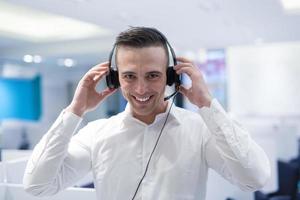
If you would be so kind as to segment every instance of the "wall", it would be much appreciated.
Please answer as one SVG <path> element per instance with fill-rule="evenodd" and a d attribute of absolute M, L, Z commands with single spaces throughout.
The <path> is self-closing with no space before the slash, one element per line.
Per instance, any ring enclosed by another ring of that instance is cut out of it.
<path fill-rule="evenodd" d="M 300 95 L 299 91 L 300 87 L 300 42 L 298 43 L 284 43 L 264 45 L 232 47 L 227 49 L 228 89 L 228 107 L 231 112 L 240 115 L 278 116 L 300 116 Z"/>

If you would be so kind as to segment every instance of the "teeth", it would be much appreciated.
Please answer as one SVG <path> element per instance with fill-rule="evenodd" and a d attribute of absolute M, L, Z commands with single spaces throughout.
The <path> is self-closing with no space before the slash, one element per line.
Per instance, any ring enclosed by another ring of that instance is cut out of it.
<path fill-rule="evenodd" d="M 138 101 L 144 102 L 147 101 L 150 97 L 141 98 L 135 97 Z"/>

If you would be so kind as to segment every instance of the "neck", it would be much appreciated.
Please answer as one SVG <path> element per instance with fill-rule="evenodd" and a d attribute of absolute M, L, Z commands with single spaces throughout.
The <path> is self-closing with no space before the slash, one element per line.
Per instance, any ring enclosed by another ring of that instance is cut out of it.
<path fill-rule="evenodd" d="M 168 106 L 168 102 L 166 101 L 165 100 L 162 107 L 161 107 L 155 112 L 148 115 L 140 115 L 136 113 L 133 113 L 133 117 L 134 117 L 139 120 L 143 122 L 148 125 L 152 124 L 153 123 L 155 119 L 158 114 L 166 112 L 166 110 Z"/>

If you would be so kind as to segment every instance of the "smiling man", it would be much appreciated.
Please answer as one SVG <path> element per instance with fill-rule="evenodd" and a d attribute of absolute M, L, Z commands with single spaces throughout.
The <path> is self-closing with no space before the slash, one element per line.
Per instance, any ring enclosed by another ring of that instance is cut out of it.
<path fill-rule="evenodd" d="M 133 116 L 148 124 L 153 122 L 157 114 L 165 112 L 168 102 L 163 100 L 166 83 L 166 70 L 168 62 L 166 51 L 162 46 L 153 46 L 145 48 L 126 47 L 120 46 L 117 51 L 117 62 L 120 79 L 121 90 L 124 96 L 131 106 Z"/>
<path fill-rule="evenodd" d="M 144 27 L 133 27 L 121 33 L 117 38 L 111 55 L 115 54 L 116 65 L 114 70 L 112 64 L 113 58 L 90 69 L 79 82 L 73 99 L 70 105 L 64 109 L 56 121 L 35 148 L 27 166 L 24 177 L 24 184 L 26 191 L 37 196 L 53 195 L 67 187 L 71 186 L 89 172 L 93 171 L 94 183 L 99 200 L 145 199 L 150 200 L 205 200 L 206 186 L 209 168 L 213 169 L 229 181 L 244 190 L 254 191 L 262 187 L 270 177 L 270 168 L 268 159 L 265 153 L 251 138 L 248 132 L 228 116 L 217 100 L 211 96 L 200 72 L 191 61 L 184 58 L 175 58 L 175 54 L 164 36 L 156 29 Z M 110 118 L 93 121 L 80 130 L 78 134 L 73 135 L 84 114 L 94 109 L 102 102 L 104 98 L 116 91 L 119 86 L 128 103 L 126 110 Z M 177 83 L 177 89 L 200 109 L 197 113 L 173 106 L 173 102 L 165 100 L 165 86 Z M 190 77 L 192 84 L 190 88 L 179 85 L 178 76 L 184 73 Z M 105 76 L 109 87 L 101 92 L 97 92 L 95 88 L 98 82 Z"/>

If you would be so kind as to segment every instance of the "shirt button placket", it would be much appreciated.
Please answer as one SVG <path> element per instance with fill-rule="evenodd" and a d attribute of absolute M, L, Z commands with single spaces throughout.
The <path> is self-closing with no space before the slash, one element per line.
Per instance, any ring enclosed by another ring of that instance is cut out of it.
<path fill-rule="evenodd" d="M 143 140 L 143 156 L 142 161 L 143 159 L 142 166 L 142 172 L 141 177 L 142 177 L 146 169 L 147 164 L 149 156 L 149 149 L 148 147 L 151 142 L 150 137 L 149 139 L 148 128 L 149 127 L 145 126 L 143 134 L 144 135 Z M 145 193 L 144 183 L 145 183 L 147 177 L 145 175 L 145 177 L 140 187 L 141 191 L 141 198 L 142 200 L 146 200 L 147 199 Z"/>

